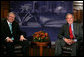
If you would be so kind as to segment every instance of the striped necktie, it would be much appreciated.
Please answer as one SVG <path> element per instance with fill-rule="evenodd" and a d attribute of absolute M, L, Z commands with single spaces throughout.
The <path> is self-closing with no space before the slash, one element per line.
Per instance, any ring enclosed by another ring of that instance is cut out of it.
<path fill-rule="evenodd" d="M 72 32 L 71 25 L 69 26 L 70 38 L 73 39 L 74 38 Z"/>
<path fill-rule="evenodd" d="M 12 30 L 12 25 L 13 24 L 9 23 L 9 28 L 10 26 L 11 35 L 13 33 Z"/>
<path fill-rule="evenodd" d="M 9 23 L 9 28 L 10 26 L 11 35 L 13 33 L 12 28 L 12 23 Z M 14 40 L 13 36 L 11 39 Z"/>

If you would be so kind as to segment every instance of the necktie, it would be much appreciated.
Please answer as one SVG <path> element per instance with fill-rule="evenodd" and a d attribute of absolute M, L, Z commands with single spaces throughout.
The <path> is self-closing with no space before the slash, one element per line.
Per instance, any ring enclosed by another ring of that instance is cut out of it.
<path fill-rule="evenodd" d="M 71 25 L 69 26 L 70 38 L 73 39 L 72 28 L 71 30 Z"/>
<path fill-rule="evenodd" d="M 12 24 L 10 22 L 9 25 L 11 33 L 12 35 Z"/>
<path fill-rule="evenodd" d="M 12 29 L 12 25 L 13 24 L 9 23 L 9 27 L 12 35 L 13 32 Z M 11 39 L 14 40 L 13 36 Z"/>

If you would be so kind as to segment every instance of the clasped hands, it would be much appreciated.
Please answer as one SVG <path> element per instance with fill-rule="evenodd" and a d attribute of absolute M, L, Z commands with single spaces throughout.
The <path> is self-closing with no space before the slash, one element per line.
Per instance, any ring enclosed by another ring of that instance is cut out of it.
<path fill-rule="evenodd" d="M 71 39 L 64 38 L 64 41 L 69 45 L 73 44 L 74 42 L 75 44 L 75 41 Z"/>
<path fill-rule="evenodd" d="M 19 40 L 22 41 L 27 40 L 26 37 L 25 39 L 23 35 L 21 35 Z M 13 40 L 12 39 L 8 37 L 6 40 L 8 42 L 13 42 Z"/>

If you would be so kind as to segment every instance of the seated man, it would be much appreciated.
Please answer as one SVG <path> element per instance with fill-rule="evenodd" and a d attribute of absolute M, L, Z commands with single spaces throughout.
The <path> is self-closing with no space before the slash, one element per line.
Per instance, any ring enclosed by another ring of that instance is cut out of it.
<path fill-rule="evenodd" d="M 19 44 L 21 45 L 23 49 L 22 49 L 24 57 L 25 56 L 27 56 L 29 51 L 28 47 L 28 43 L 29 44 L 27 39 L 26 39 L 24 35 L 21 31 L 18 24 L 15 20 L 15 14 L 12 12 L 10 12 L 7 17 L 6 19 L 1 21 L 1 38 L 3 42 L 1 43 L 5 43 L 7 51 L 7 56 L 13 56 L 14 54 L 14 45 L 18 43 Z"/>
<path fill-rule="evenodd" d="M 76 23 L 73 22 L 74 18 L 72 14 L 68 13 L 66 16 L 66 18 L 67 24 L 63 25 L 59 34 L 58 35 L 58 40 L 56 41 L 55 54 L 56 56 L 60 56 L 62 53 L 62 47 L 66 45 L 67 44 L 71 46 L 72 47 L 72 51 L 71 56 L 76 56 L 77 55 L 78 45 L 79 43 L 82 39 L 83 35 L 82 34 L 82 30 L 80 24 Z"/>

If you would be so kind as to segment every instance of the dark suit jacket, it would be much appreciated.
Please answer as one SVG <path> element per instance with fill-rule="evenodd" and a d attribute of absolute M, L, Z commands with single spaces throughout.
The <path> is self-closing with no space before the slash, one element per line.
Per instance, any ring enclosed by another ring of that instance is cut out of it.
<path fill-rule="evenodd" d="M 77 40 L 78 41 L 82 41 L 83 35 L 82 36 L 83 31 L 79 23 L 73 23 L 73 28 L 75 37 Z M 61 29 L 60 33 L 58 34 L 58 38 L 61 39 L 62 39 L 63 37 L 70 38 L 69 31 L 69 24 L 67 23 L 68 24 L 64 24 Z"/>
<path fill-rule="evenodd" d="M 7 38 L 5 37 L 11 37 L 9 38 L 14 37 L 15 40 L 17 40 L 21 37 L 19 36 L 24 34 L 23 33 L 20 29 L 18 24 L 15 20 L 12 24 L 12 27 L 13 33 L 11 34 L 8 24 L 6 19 L 5 19 L 1 21 L 1 39 L 4 40 Z"/>

